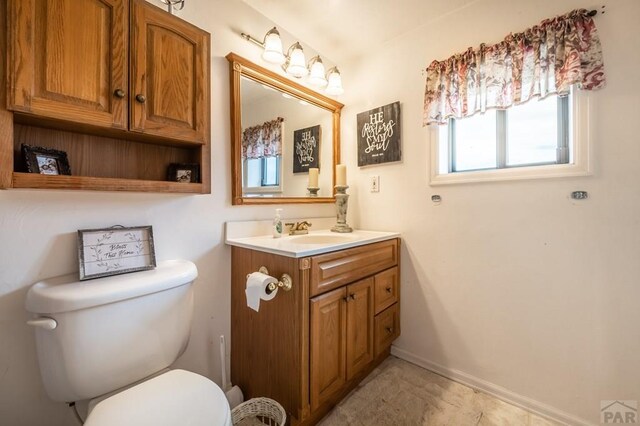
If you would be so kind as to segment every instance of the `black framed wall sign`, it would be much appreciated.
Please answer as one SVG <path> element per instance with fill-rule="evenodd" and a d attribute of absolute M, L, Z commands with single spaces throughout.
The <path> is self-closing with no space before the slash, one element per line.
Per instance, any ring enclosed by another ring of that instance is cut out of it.
<path fill-rule="evenodd" d="M 399 161 L 401 160 L 401 149 L 400 102 L 395 102 L 390 104 L 357 114 L 358 165 L 359 167 L 368 165 Z"/>
<path fill-rule="evenodd" d="M 294 144 L 293 167 L 293 173 L 297 173 L 308 172 L 309 168 L 319 168 L 319 153 L 321 137 L 321 126 L 319 125 L 314 126 L 294 131 Z"/>

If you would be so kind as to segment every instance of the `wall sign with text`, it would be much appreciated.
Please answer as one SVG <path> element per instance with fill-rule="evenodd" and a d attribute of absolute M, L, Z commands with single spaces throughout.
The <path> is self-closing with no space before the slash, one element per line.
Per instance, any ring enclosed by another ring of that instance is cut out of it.
<path fill-rule="evenodd" d="M 308 172 L 309 168 L 319 168 L 319 148 L 321 136 L 321 126 L 319 125 L 314 126 L 294 131 L 294 145 L 293 168 L 293 173 Z"/>
<path fill-rule="evenodd" d="M 78 248 L 80 268 L 79 278 L 83 280 L 132 272 L 152 269 L 156 267 L 156 262 L 152 226 L 127 227 L 116 226 L 104 229 L 90 229 L 78 230 Z"/>
<path fill-rule="evenodd" d="M 400 101 L 380 107 L 364 112 L 357 114 L 357 120 L 358 162 L 358 166 L 364 166 L 389 162 L 400 161 L 401 157 Z"/>

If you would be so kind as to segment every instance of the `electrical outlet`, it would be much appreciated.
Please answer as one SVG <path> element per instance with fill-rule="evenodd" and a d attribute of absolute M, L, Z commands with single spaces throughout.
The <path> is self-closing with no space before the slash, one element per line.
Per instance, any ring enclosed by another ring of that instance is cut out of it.
<path fill-rule="evenodd" d="M 380 181 L 380 177 L 379 175 L 375 175 L 370 177 L 370 192 L 375 193 L 379 192 L 380 188 L 379 189 Z"/>

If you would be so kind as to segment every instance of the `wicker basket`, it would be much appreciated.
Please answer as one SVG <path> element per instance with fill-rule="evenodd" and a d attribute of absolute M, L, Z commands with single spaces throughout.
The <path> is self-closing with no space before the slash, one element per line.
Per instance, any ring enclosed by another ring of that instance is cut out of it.
<path fill-rule="evenodd" d="M 284 426 L 286 421 L 286 413 L 283 407 L 277 401 L 267 398 L 261 397 L 259 398 L 253 398 L 239 405 L 232 410 L 232 421 L 233 425 L 246 426 Z"/>

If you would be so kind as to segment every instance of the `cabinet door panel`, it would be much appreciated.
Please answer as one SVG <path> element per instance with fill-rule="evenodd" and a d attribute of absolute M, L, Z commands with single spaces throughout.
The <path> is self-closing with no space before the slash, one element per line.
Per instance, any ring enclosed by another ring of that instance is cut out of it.
<path fill-rule="evenodd" d="M 310 362 L 311 376 L 310 380 L 311 388 L 311 411 L 315 410 L 332 395 L 343 387 L 345 383 L 345 364 L 346 350 L 345 346 L 346 310 L 346 304 L 344 300 L 346 295 L 346 288 L 341 288 L 310 300 L 310 313 L 311 329 L 310 334 L 311 356 Z"/>
<path fill-rule="evenodd" d="M 126 14 L 127 0 L 11 0 L 9 4 L 10 36 L 9 42 L 10 56 L 10 86 L 8 104 L 10 109 L 53 118 L 107 127 L 126 128 L 127 106 L 127 65 L 128 47 L 125 41 L 129 35 Z M 120 90 L 123 97 L 115 96 L 116 90 Z"/>
<path fill-rule="evenodd" d="M 197 143 L 203 143 L 207 140 L 209 105 L 209 36 L 206 32 L 172 16 L 143 0 L 134 0 L 132 27 L 132 82 L 131 87 L 132 109 L 131 130 Z"/>
<path fill-rule="evenodd" d="M 396 303 L 379 314 L 375 316 L 375 355 L 377 356 L 384 352 L 400 334 L 399 305 Z"/>
<path fill-rule="evenodd" d="M 373 360 L 374 345 L 373 324 L 373 278 L 369 278 L 347 286 L 347 303 L 346 358 L 347 380 L 351 379 L 364 368 Z"/>

